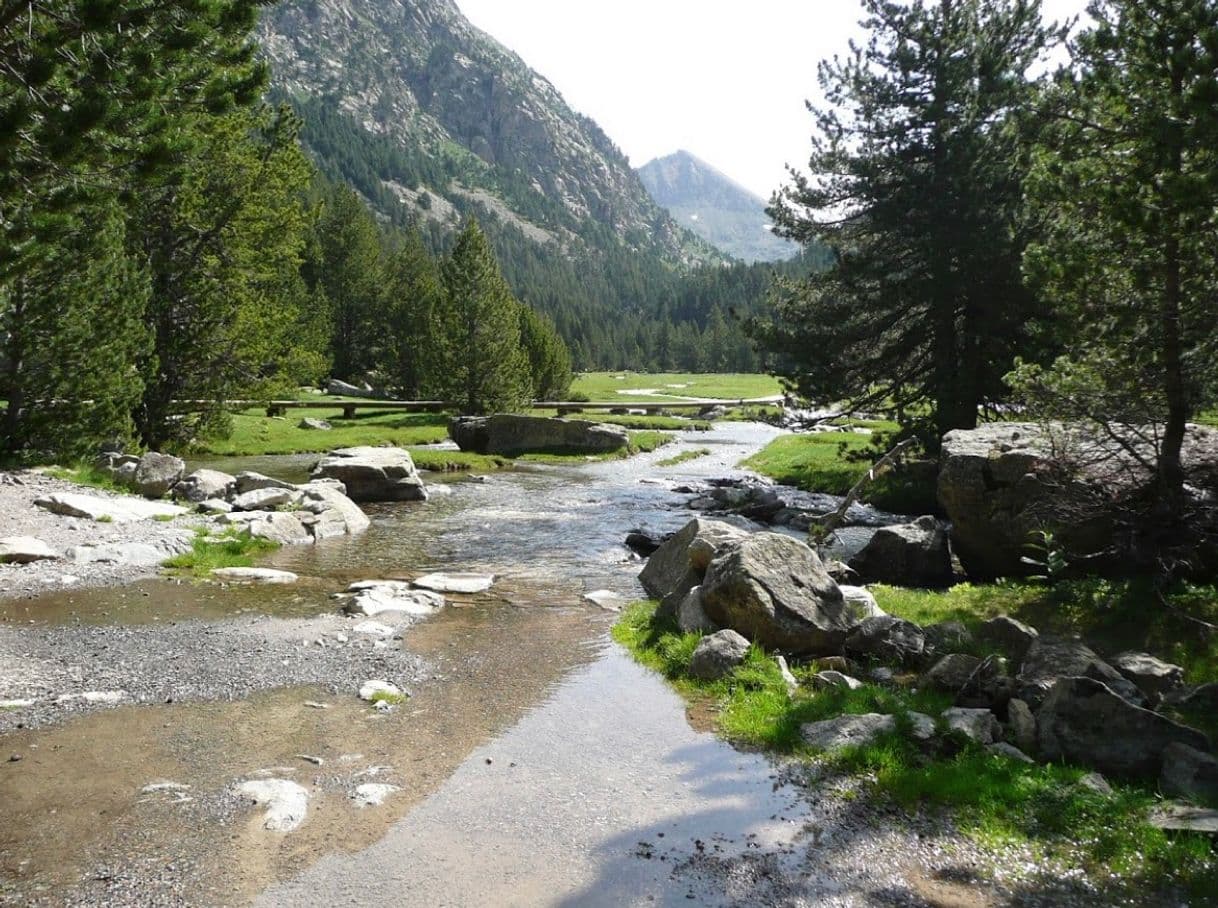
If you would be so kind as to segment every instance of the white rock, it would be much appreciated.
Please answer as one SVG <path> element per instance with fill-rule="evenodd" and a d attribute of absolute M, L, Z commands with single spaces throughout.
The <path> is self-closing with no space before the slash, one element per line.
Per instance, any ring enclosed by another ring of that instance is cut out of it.
<path fill-rule="evenodd" d="M 111 705 L 119 703 L 128 695 L 123 691 L 89 691 L 80 693 L 60 695 L 55 701 L 56 705 L 70 705 L 74 703 L 85 703 L 91 705 Z"/>
<path fill-rule="evenodd" d="M 782 678 L 790 695 L 794 695 L 799 686 L 798 681 L 791 671 L 785 657 L 780 654 L 775 657 Z"/>
<path fill-rule="evenodd" d="M 114 523 L 126 523 L 152 519 L 158 517 L 176 517 L 187 513 L 187 509 L 167 503 L 131 497 L 105 498 L 74 493 L 56 493 L 35 500 L 34 504 L 54 513 L 74 517 L 85 518 L 97 521 L 107 518 Z"/>
<path fill-rule="evenodd" d="M 840 687 L 849 690 L 857 690 L 863 686 L 861 681 L 838 671 L 829 670 L 820 672 L 811 679 L 816 686 L 822 688 Z"/>
<path fill-rule="evenodd" d="M 363 532 L 369 528 L 371 521 L 355 502 L 345 495 L 337 483 L 321 481 L 310 483 L 300 488 L 302 510 L 316 516 L 317 520 L 310 521 L 309 528 L 315 539 L 321 539 L 345 535 L 355 535 Z"/>
<path fill-rule="evenodd" d="M 222 581 L 244 583 L 289 584 L 294 583 L 298 580 L 298 576 L 291 572 L 264 568 L 248 567 L 230 567 L 211 570 L 212 576 Z"/>
<path fill-rule="evenodd" d="M 866 587 L 843 585 L 838 585 L 841 591 L 854 620 L 860 622 L 868 618 L 881 616 L 885 615 L 872 593 Z"/>
<path fill-rule="evenodd" d="M 199 503 L 197 507 L 201 513 L 210 514 L 225 514 L 233 511 L 233 506 L 227 501 L 220 499 L 208 499 Z"/>
<path fill-rule="evenodd" d="M 380 622 L 370 620 L 359 623 L 353 627 L 353 632 L 376 637 L 382 639 L 391 637 L 397 632 L 394 628 Z"/>
<path fill-rule="evenodd" d="M 238 795 L 252 799 L 255 804 L 266 808 L 263 824 L 264 829 L 277 832 L 290 832 L 296 830 L 304 821 L 307 815 L 309 792 L 297 783 L 283 779 L 247 780 L 237 788 Z"/>
<path fill-rule="evenodd" d="M 282 545 L 312 544 L 315 540 L 295 514 L 283 512 L 252 512 L 260 515 L 258 519 L 249 521 L 247 525 L 251 536 L 264 539 Z"/>
<path fill-rule="evenodd" d="M 363 701 L 373 702 L 387 698 L 399 698 L 404 696 L 402 691 L 394 684 L 380 680 L 368 680 L 360 687 L 359 696 Z"/>
<path fill-rule="evenodd" d="M 158 566 L 173 555 L 147 543 L 107 543 L 98 545 L 84 545 L 71 547 L 67 553 L 68 559 L 78 564 L 101 563 L 109 563 L 139 566 Z"/>
<path fill-rule="evenodd" d="M 141 789 L 141 793 L 148 794 L 163 792 L 179 792 L 191 790 L 191 785 L 170 781 L 158 781 L 146 785 Z"/>
<path fill-rule="evenodd" d="M 428 616 L 443 608 L 447 602 L 442 595 L 429 591 L 412 589 L 409 584 L 401 581 L 364 581 L 351 585 L 344 596 L 347 600 L 343 608 L 347 614 L 369 617 L 392 612 L 418 617 Z"/>
<path fill-rule="evenodd" d="M 601 589 L 587 593 L 582 597 L 586 601 L 608 611 L 620 611 L 626 603 L 626 599 L 613 591 Z"/>
<path fill-rule="evenodd" d="M 0 563 L 25 564 L 45 560 L 54 560 L 59 558 L 59 554 L 41 540 L 33 537 L 24 536 L 0 538 Z"/>
<path fill-rule="evenodd" d="M 413 583 L 414 587 L 442 593 L 457 593 L 470 594 L 482 592 L 490 588 L 494 581 L 494 575 L 464 572 L 453 573 L 435 572 L 416 579 Z"/>
<path fill-rule="evenodd" d="M 239 494 L 232 501 L 233 509 L 240 511 L 256 511 L 273 510 L 288 504 L 299 494 L 294 489 L 270 488 L 260 488 Z"/>
<path fill-rule="evenodd" d="M 389 796 L 401 790 L 398 786 L 382 783 L 364 783 L 357 787 L 351 797 L 358 807 L 362 809 L 380 806 Z"/>
<path fill-rule="evenodd" d="M 0 700 L 0 710 L 12 710 L 26 708 L 35 705 L 36 700 L 30 699 L 13 699 L 9 700 Z"/>

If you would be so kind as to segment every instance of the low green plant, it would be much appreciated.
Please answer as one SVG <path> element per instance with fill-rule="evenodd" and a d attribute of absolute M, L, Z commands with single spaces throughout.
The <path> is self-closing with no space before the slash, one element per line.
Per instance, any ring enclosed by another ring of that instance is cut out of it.
<path fill-rule="evenodd" d="M 156 514 L 152 516 L 153 521 L 166 523 L 174 521 L 177 517 L 172 514 Z"/>
<path fill-rule="evenodd" d="M 392 705 L 400 705 L 405 703 L 409 699 L 409 695 L 403 692 L 379 691 L 372 694 L 370 701 L 373 705 L 384 703 Z"/>
<path fill-rule="evenodd" d="M 81 463 L 74 466 L 66 467 L 56 465 L 48 467 L 44 470 L 47 476 L 81 485 L 112 492 L 127 493 L 131 491 L 121 486 L 115 482 L 110 474 L 88 463 Z"/>
<path fill-rule="evenodd" d="M 709 449 L 702 448 L 685 451 L 675 456 L 657 461 L 656 465 L 660 467 L 669 467 L 674 466 L 706 456 L 712 453 Z"/>
<path fill-rule="evenodd" d="M 108 524 L 114 522 L 113 516 L 109 514 L 100 514 L 95 520 L 95 522 Z"/>
<path fill-rule="evenodd" d="M 205 530 L 198 530 L 190 551 L 174 557 L 164 564 L 167 569 L 177 574 L 203 579 L 209 578 L 213 570 L 230 567 L 253 567 L 257 558 L 277 549 L 278 545 L 272 541 L 251 536 L 247 530 L 239 531 L 233 528 L 220 537 L 212 536 Z"/>

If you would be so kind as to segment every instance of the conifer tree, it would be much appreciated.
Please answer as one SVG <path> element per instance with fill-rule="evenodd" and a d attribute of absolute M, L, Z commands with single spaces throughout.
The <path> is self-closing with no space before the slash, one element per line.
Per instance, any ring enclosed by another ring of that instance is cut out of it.
<path fill-rule="evenodd" d="M 442 268 L 446 308 L 446 335 L 443 382 L 451 399 L 468 415 L 518 410 L 528 403 L 532 390 L 527 356 L 521 344 L 519 303 L 515 300 L 502 276 L 490 247 L 476 220 L 470 217 Z"/>
<path fill-rule="evenodd" d="M 382 357 L 378 367 L 405 399 L 422 399 L 443 394 L 440 372 L 443 367 L 444 324 L 443 293 L 438 264 L 427 252 L 420 233 L 407 230 L 388 256 L 383 297 L 377 319 L 382 325 Z"/>
<path fill-rule="evenodd" d="M 352 189 L 344 185 L 335 185 L 327 196 L 317 232 L 321 248 L 322 266 L 318 275 L 319 284 L 330 307 L 333 326 L 331 346 L 334 374 L 341 379 L 351 381 L 361 378 L 377 361 L 376 349 L 379 345 L 377 309 L 384 293 L 384 266 L 380 233 L 371 213 Z"/>
<path fill-rule="evenodd" d="M 571 355 L 550 319 L 534 310 L 531 306 L 523 303 L 519 305 L 521 342 L 529 362 L 529 371 L 532 383 L 532 395 L 535 400 L 563 400 L 572 383 Z"/>

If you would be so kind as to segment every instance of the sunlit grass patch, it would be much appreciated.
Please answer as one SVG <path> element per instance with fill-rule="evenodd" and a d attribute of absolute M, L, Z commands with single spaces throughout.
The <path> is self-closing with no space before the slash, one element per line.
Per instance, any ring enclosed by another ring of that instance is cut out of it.
<path fill-rule="evenodd" d="M 166 568 L 175 573 L 200 579 L 209 578 L 214 570 L 231 567 L 252 567 L 258 558 L 275 550 L 279 547 L 275 542 L 251 536 L 248 531 L 239 531 L 234 528 L 221 537 L 212 536 L 205 530 L 199 530 L 189 552 L 176 556 L 165 563 Z"/>

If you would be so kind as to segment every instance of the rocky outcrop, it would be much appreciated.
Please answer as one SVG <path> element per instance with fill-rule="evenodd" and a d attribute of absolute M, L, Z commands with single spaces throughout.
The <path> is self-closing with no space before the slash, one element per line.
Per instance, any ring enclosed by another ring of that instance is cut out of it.
<path fill-rule="evenodd" d="M 60 555 L 40 539 L 26 536 L 0 538 L 0 564 L 27 564 L 39 561 L 59 559 Z"/>
<path fill-rule="evenodd" d="M 426 490 L 408 451 L 395 447 L 356 447 L 332 451 L 318 462 L 311 474 L 314 479 L 331 478 L 342 483 L 349 498 L 356 502 L 385 501 L 420 501 L 428 499 Z"/>
<path fill-rule="evenodd" d="M 1204 734 L 1129 702 L 1098 680 L 1084 677 L 1065 677 L 1057 679 L 1037 714 L 1039 748 L 1043 759 L 1064 760 L 1091 767 L 1112 775 L 1141 778 L 1156 778 L 1162 771 L 1165 751 L 1171 744 L 1182 744 L 1202 752 L 1210 751 L 1210 743 Z"/>
<path fill-rule="evenodd" d="M 789 537 L 771 533 L 758 533 L 729 548 L 711 563 L 703 581 L 702 600 L 707 615 L 721 627 L 730 628 L 766 648 L 806 654 L 830 654 L 838 652 L 854 623 L 841 591 L 825 571 L 817 555 L 807 546 Z"/>
<path fill-rule="evenodd" d="M 501 414 L 487 417 L 459 417 L 452 420 L 448 429 L 450 436 L 463 451 L 512 457 L 529 453 L 558 453 L 595 455 L 611 453 L 626 449 L 630 443 L 627 431 L 617 426 L 578 420 L 511 414 Z"/>
<path fill-rule="evenodd" d="M 36 505 L 57 514 L 105 522 L 124 523 L 161 518 L 175 517 L 188 513 L 185 508 L 166 503 L 130 497 L 105 498 L 77 493 L 55 493 L 35 500 Z"/>
<path fill-rule="evenodd" d="M 863 583 L 883 583 L 902 586 L 935 588 L 949 586 L 953 579 L 947 534 L 934 516 L 924 516 L 912 523 L 880 528 L 862 550 L 849 561 L 849 565 Z"/>

